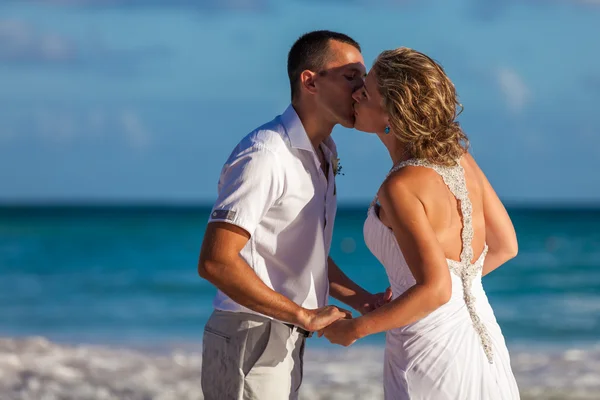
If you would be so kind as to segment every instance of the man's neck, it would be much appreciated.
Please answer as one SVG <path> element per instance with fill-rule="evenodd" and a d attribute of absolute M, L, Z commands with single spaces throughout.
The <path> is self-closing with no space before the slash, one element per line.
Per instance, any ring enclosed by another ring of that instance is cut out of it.
<path fill-rule="evenodd" d="M 299 102 L 293 102 L 292 104 L 299 118 L 314 149 L 317 150 L 322 142 L 331 135 L 334 125 L 319 118 L 318 114 L 312 105 L 302 104 Z"/>

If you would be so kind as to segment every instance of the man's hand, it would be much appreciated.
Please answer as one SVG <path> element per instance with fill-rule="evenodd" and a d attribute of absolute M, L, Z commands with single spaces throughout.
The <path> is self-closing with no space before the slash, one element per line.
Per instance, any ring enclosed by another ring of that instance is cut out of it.
<path fill-rule="evenodd" d="M 351 312 L 332 305 L 316 309 L 308 310 L 307 309 L 303 310 L 303 314 L 299 322 L 300 326 L 308 331 L 319 331 L 336 321 L 346 318 L 351 318 L 352 316 Z"/>
<path fill-rule="evenodd" d="M 355 342 L 359 337 L 356 332 L 355 325 L 355 319 L 345 319 L 343 320 L 339 320 L 335 322 L 319 332 L 319 338 L 323 335 L 333 344 L 338 344 L 344 346 L 349 346 Z"/>
<path fill-rule="evenodd" d="M 392 300 L 392 292 L 391 287 L 388 287 L 385 292 L 381 292 L 376 294 L 373 294 L 363 299 L 363 303 L 356 309 L 363 315 L 374 310 L 388 303 Z"/>

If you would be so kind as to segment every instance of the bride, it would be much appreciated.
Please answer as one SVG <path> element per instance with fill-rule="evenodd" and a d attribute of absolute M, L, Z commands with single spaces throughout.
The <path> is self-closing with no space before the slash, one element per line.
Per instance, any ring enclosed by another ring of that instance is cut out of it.
<path fill-rule="evenodd" d="M 385 268 L 394 294 L 394 301 L 358 318 L 338 321 L 321 332 L 332 342 L 346 346 L 367 335 L 386 331 L 384 377 L 385 399 L 407 399 L 460 400 L 519 399 L 519 394 L 505 341 L 483 288 L 481 278 L 517 255 L 517 240 L 513 226 L 507 212 L 482 171 L 468 151 L 468 139 L 456 121 L 458 101 L 454 86 L 440 65 L 424 54 L 408 48 L 398 48 L 380 54 L 366 79 L 364 87 L 354 92 L 356 129 L 376 133 L 389 152 L 393 165 L 371 205 L 364 226 L 365 243 Z"/>

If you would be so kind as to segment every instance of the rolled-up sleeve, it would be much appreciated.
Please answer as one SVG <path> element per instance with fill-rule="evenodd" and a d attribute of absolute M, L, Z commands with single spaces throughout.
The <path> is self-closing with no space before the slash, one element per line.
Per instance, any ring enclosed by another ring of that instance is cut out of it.
<path fill-rule="evenodd" d="M 209 222 L 218 221 L 227 222 L 240 227 L 252 235 L 256 228 L 267 212 L 283 194 L 283 173 L 277 155 L 270 150 L 260 147 L 252 147 L 232 156 L 224 166 L 221 172 L 218 187 L 218 196 L 210 215 Z"/>

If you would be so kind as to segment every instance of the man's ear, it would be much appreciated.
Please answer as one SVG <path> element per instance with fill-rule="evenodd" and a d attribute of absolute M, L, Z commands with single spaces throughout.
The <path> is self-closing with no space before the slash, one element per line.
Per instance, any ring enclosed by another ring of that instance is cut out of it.
<path fill-rule="evenodd" d="M 305 70 L 301 73 L 300 78 L 300 84 L 304 90 L 312 94 L 316 94 L 317 90 L 315 82 L 317 77 L 317 74 L 309 70 Z"/>

